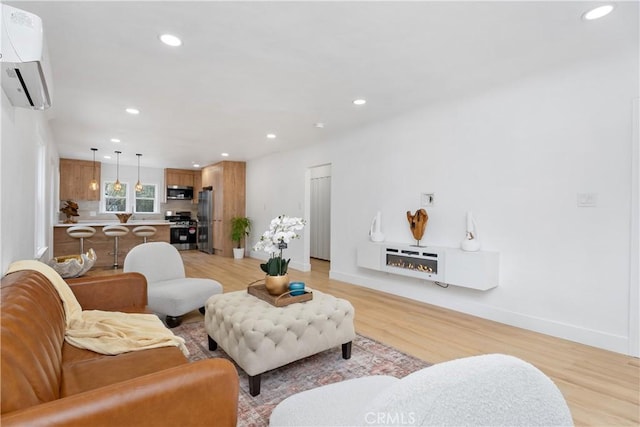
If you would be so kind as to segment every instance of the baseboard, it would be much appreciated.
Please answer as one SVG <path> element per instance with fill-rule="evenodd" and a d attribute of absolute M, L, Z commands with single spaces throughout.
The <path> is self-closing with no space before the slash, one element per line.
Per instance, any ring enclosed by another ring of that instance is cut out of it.
<path fill-rule="evenodd" d="M 449 298 L 436 298 L 428 300 L 407 291 L 407 287 L 398 286 L 390 293 L 388 281 L 331 270 L 329 275 L 331 279 L 340 281 L 419 301 L 512 326 L 603 349 L 629 355 L 630 342 L 628 337 L 615 335 L 574 325 L 543 318 L 527 315 L 483 304 L 471 303 L 465 301 L 453 300 Z"/>

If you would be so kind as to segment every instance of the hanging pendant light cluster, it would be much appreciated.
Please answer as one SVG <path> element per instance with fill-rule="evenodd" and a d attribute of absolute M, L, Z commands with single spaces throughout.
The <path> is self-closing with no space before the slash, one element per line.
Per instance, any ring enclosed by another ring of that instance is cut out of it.
<path fill-rule="evenodd" d="M 90 190 L 94 191 L 98 190 L 98 183 L 96 179 L 95 168 L 96 165 L 95 160 L 95 154 L 98 149 L 96 148 L 91 148 L 91 149 L 93 153 L 93 177 L 91 181 L 90 182 Z"/>
<path fill-rule="evenodd" d="M 119 180 L 119 156 L 121 153 L 121 151 L 115 151 L 115 153 L 117 156 L 117 176 L 116 181 L 113 186 L 113 190 L 117 192 L 118 192 L 122 189 L 122 185 Z"/>
<path fill-rule="evenodd" d="M 140 156 L 141 158 L 142 154 L 136 154 L 138 161 L 138 178 L 137 182 L 135 186 L 135 189 L 137 193 L 141 192 L 143 189 L 143 187 L 140 180 Z"/>

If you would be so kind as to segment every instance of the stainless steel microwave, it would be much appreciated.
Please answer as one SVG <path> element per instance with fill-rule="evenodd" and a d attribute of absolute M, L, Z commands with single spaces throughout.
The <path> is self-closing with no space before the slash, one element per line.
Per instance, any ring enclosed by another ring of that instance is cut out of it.
<path fill-rule="evenodd" d="M 167 197 L 165 197 L 169 200 L 193 200 L 193 187 L 185 186 L 169 186 L 166 191 Z"/>

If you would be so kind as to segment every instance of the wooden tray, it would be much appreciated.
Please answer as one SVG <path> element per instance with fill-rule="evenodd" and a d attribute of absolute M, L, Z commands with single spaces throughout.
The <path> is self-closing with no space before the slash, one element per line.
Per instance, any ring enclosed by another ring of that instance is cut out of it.
<path fill-rule="evenodd" d="M 271 295 L 267 290 L 265 284 L 248 285 L 247 291 L 248 293 L 277 307 L 282 307 L 290 304 L 308 301 L 313 299 L 313 293 L 306 290 L 304 294 L 295 296 L 290 295 L 290 291 L 278 296 Z"/>

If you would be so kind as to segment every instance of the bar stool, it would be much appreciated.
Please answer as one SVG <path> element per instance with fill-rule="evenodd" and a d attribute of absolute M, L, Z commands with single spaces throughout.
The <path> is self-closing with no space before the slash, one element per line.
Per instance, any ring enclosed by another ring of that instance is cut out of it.
<path fill-rule="evenodd" d="M 143 225 L 133 228 L 132 232 L 135 236 L 144 238 L 143 239 L 143 243 L 147 243 L 147 238 L 155 235 L 157 231 L 155 227 L 150 226 L 146 225 Z"/>
<path fill-rule="evenodd" d="M 123 237 L 129 233 L 129 229 L 127 227 L 120 225 L 111 225 L 103 227 L 103 233 L 108 237 L 114 237 L 114 259 L 113 268 L 116 269 L 119 267 L 118 262 L 119 241 L 119 237 Z"/>
<path fill-rule="evenodd" d="M 84 254 L 84 239 L 89 238 L 94 236 L 96 232 L 95 228 L 87 226 L 73 226 L 68 228 L 67 228 L 66 232 L 70 237 L 74 238 L 79 239 L 80 243 L 80 254 Z"/>

